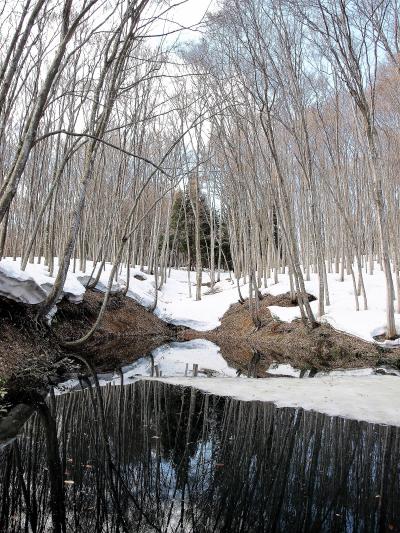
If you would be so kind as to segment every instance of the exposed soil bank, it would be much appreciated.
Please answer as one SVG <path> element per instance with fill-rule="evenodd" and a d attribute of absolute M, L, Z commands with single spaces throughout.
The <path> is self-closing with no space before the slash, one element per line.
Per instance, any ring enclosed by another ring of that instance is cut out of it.
<path fill-rule="evenodd" d="M 299 320 L 289 323 L 278 321 L 271 316 L 268 305 L 293 306 L 289 294 L 276 296 L 266 295 L 260 303 L 261 328 L 256 331 L 249 312 L 248 303 L 232 305 L 222 319 L 220 328 L 207 332 L 184 331 L 184 339 L 205 338 L 219 345 L 223 356 L 231 365 L 246 373 L 250 362 L 258 363 L 257 376 L 265 377 L 267 368 L 274 362 L 291 364 L 300 369 L 309 369 L 326 370 L 342 368 L 358 368 L 373 367 L 385 364 L 400 368 L 400 349 L 384 349 L 378 345 L 369 343 L 336 330 L 327 324 L 323 324 L 311 331 Z"/>
<path fill-rule="evenodd" d="M 129 298 L 115 295 L 110 298 L 101 326 L 90 341 L 72 351 L 62 347 L 59 340 L 77 339 L 87 332 L 96 320 L 104 294 L 88 290 L 82 303 L 77 305 L 64 301 L 60 303 L 51 330 L 35 321 L 35 308 L 14 303 L 4 299 L 0 299 L 0 387 L 8 389 L 8 398 L 12 401 L 28 401 L 51 382 L 55 382 L 80 371 L 79 365 L 67 357 L 74 353 L 83 355 L 97 371 L 112 371 L 122 364 L 130 363 L 161 345 L 174 340 L 188 340 L 196 338 L 205 338 L 219 345 L 223 356 L 230 365 L 245 373 L 257 362 L 257 376 L 265 377 L 267 369 L 272 362 L 289 363 L 298 368 L 325 370 L 339 368 L 362 368 L 386 364 L 400 368 L 400 349 L 385 349 L 339 332 L 327 325 L 322 325 L 311 331 L 300 322 L 285 323 L 274 320 L 267 306 L 272 305 L 292 306 L 289 295 L 265 296 L 260 303 L 261 328 L 256 332 L 246 303 L 232 305 L 223 318 L 221 326 L 214 331 L 202 332 L 170 326 Z"/>
<path fill-rule="evenodd" d="M 13 401 L 29 400 L 31 394 L 45 387 L 52 381 L 58 381 L 63 375 L 80 370 L 71 360 L 66 359 L 72 352 L 82 355 L 99 371 L 114 369 L 125 362 L 131 362 L 165 343 L 176 339 L 177 328 L 168 325 L 130 298 L 115 295 L 111 296 L 101 325 L 89 342 L 72 350 L 64 348 L 60 342 L 79 338 L 87 332 L 96 320 L 104 294 L 93 291 L 87 291 L 83 302 L 78 305 L 63 301 L 58 306 L 58 312 L 54 318 L 51 330 L 35 320 L 35 307 L 21 305 L 4 299 L 0 299 L 0 385 L 9 391 L 9 398 Z"/>

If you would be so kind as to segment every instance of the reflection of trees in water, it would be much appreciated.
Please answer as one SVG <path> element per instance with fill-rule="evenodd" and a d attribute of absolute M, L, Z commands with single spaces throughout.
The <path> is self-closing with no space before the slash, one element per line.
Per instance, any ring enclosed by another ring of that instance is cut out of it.
<path fill-rule="evenodd" d="M 45 532 L 51 526 L 56 531 L 86 532 L 159 531 L 212 532 L 325 531 L 329 532 L 398 530 L 400 515 L 398 503 L 400 495 L 399 429 L 363 423 L 290 409 L 277 409 L 269 404 L 220 398 L 151 381 L 143 381 L 124 387 L 106 387 L 98 391 L 90 389 L 60 397 L 42 406 L 28 424 L 19 439 L 0 453 L 0 530 L 10 532 Z"/>

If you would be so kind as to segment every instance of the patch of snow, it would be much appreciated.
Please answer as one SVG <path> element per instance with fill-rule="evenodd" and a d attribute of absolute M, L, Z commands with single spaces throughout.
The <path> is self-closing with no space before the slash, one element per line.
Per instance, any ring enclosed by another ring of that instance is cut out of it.
<path fill-rule="evenodd" d="M 286 364 L 272 363 L 268 369 L 267 374 L 279 376 L 285 376 L 289 377 L 300 378 L 301 376 L 301 371 L 302 370 L 294 368 L 291 364 Z"/>
<path fill-rule="evenodd" d="M 131 288 L 128 289 L 127 296 L 135 300 L 141 305 L 147 308 L 148 308 L 153 304 L 154 300 L 154 296 L 151 291 L 151 287 L 147 288 L 146 286 L 142 291 Z M 153 291 L 154 293 L 154 288 Z"/>
<path fill-rule="evenodd" d="M 325 314 L 318 320 L 329 324 L 336 329 L 370 342 L 375 342 L 374 336 L 385 333 L 386 329 L 385 277 L 379 266 L 375 265 L 374 275 L 363 273 L 364 282 L 368 303 L 368 310 L 363 310 L 363 297 L 359 297 L 360 311 L 356 311 L 351 275 L 345 275 L 344 282 L 340 281 L 339 275 L 334 273 L 327 274 L 329 292 L 331 305 L 325 307 Z M 270 306 L 269 308 L 273 316 L 283 321 L 290 322 L 301 317 L 299 307 L 290 307 Z M 288 274 L 279 274 L 279 282 L 268 287 L 267 292 L 273 295 L 283 294 L 289 291 L 290 287 Z M 310 280 L 305 282 L 306 291 L 318 298 L 319 293 L 318 286 L 318 275 L 311 273 Z M 393 341 L 386 341 L 379 343 L 383 346 L 391 346 L 400 345 L 400 338 Z M 309 303 L 316 317 L 318 312 L 318 301 Z M 400 335 L 400 314 L 395 314 L 396 328 Z"/>
<path fill-rule="evenodd" d="M 43 263 L 28 263 L 25 271 L 21 271 L 21 259 L 19 258 L 15 261 L 9 258 L 5 258 L 0 261 L 0 291 L 3 296 L 18 302 L 35 305 L 43 302 L 54 284 L 55 278 L 50 276 L 48 269 Z M 83 286 L 72 272 L 68 272 L 64 286 L 63 295 L 76 304 L 82 301 L 85 290 Z"/>
<path fill-rule="evenodd" d="M 54 391 L 55 395 L 59 395 L 81 389 L 80 388 L 80 383 L 78 379 L 72 378 L 58 384 L 55 388 L 54 386 Z"/>
<path fill-rule="evenodd" d="M 86 290 L 84 286 L 80 283 L 76 276 L 75 276 L 70 272 L 68 272 L 63 290 L 63 293 L 66 298 L 73 303 L 80 303 L 83 299 L 84 294 Z"/>
<path fill-rule="evenodd" d="M 383 341 L 376 341 L 379 345 L 390 348 L 391 347 L 395 347 L 400 346 L 400 336 L 399 338 L 391 340 L 387 339 Z M 397 321 L 396 323 L 396 329 L 397 327 Z"/>
<path fill-rule="evenodd" d="M 245 401 L 259 401 L 272 402 L 278 407 L 286 407 L 301 408 L 315 411 L 332 416 L 337 416 L 372 423 L 400 426 L 400 411 L 398 405 L 400 386 L 398 377 L 373 375 L 360 377 L 348 376 L 335 377 L 331 376 L 313 380 L 282 378 L 271 379 L 203 378 L 145 378 L 159 380 L 173 385 L 188 386 L 219 396 L 229 396 Z"/>
<path fill-rule="evenodd" d="M 359 368 L 357 369 L 340 369 L 327 371 L 323 371 L 317 372 L 314 376 L 314 378 L 327 377 L 327 376 L 334 377 L 348 376 L 349 377 L 353 376 L 354 377 L 361 377 L 370 376 L 376 374 L 376 369 L 370 368 Z"/>
<path fill-rule="evenodd" d="M 385 366 L 381 366 L 381 367 L 376 368 L 374 373 L 377 374 L 384 375 L 388 375 L 400 377 L 400 372 L 399 370 L 392 367 Z"/>
<path fill-rule="evenodd" d="M 202 286 L 202 298 L 199 302 L 194 299 L 195 288 L 192 289 L 193 296 L 189 299 L 188 292 L 188 288 L 187 271 L 181 270 L 173 270 L 170 277 L 160 291 L 158 305 L 155 312 L 157 316 L 166 321 L 175 325 L 181 325 L 189 327 L 198 331 L 205 331 L 213 329 L 220 325 L 220 320 L 230 306 L 238 301 L 238 294 L 236 285 L 231 283 L 227 273 L 223 273 L 221 277 L 221 281 L 214 287 L 220 291 L 210 294 L 206 294 L 210 289 L 206 286 Z M 242 287 L 244 297 L 248 296 L 248 287 Z M 191 272 L 191 282 L 195 282 L 195 272 Z"/>
<path fill-rule="evenodd" d="M 312 374 L 312 378 L 331 377 L 340 377 L 344 376 L 351 377 L 362 377 L 376 375 L 387 375 L 400 377 L 400 371 L 395 368 L 386 366 L 380 366 L 382 367 L 370 368 L 356 368 L 340 369 L 325 371 L 319 371 Z M 310 377 L 310 370 L 303 371 L 294 367 L 289 364 L 272 363 L 267 371 L 268 375 L 283 377 L 306 378 Z"/>
<path fill-rule="evenodd" d="M 3 259 L 0 263 L 0 294 L 17 302 L 27 304 L 37 304 L 41 302 L 46 298 L 47 292 L 30 276 L 16 268 L 13 269 L 14 265 Z"/>
<path fill-rule="evenodd" d="M 287 322 L 291 322 L 296 319 L 300 318 L 300 311 L 298 307 L 270 306 L 268 306 L 268 310 L 269 309 L 273 318 L 280 321 Z"/>

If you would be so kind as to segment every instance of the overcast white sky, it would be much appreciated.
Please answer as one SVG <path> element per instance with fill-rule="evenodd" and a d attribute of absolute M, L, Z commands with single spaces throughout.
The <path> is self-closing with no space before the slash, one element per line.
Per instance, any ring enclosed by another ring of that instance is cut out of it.
<path fill-rule="evenodd" d="M 187 2 L 175 8 L 174 11 L 176 15 L 175 19 L 184 24 L 190 25 L 199 21 L 204 15 L 209 7 L 212 9 L 215 4 L 215 0 L 188 0 Z"/>
<path fill-rule="evenodd" d="M 173 9 L 173 12 L 168 14 L 168 18 L 173 19 L 176 23 L 186 27 L 195 25 L 200 22 L 206 13 L 215 10 L 216 0 L 188 0 L 187 2 Z M 199 34 L 194 31 L 186 30 L 180 34 L 180 40 L 185 41 L 196 38 Z M 177 4 L 179 0 L 174 0 Z M 173 28 L 172 24 L 169 28 Z"/>

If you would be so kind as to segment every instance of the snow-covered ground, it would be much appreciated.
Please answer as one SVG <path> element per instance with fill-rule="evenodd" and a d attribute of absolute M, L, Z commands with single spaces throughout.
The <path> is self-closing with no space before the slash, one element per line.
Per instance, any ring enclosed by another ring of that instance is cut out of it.
<path fill-rule="evenodd" d="M 230 279 L 228 273 L 223 273 L 221 281 L 216 285 L 217 292 L 209 295 L 209 287 L 202 286 L 202 301 L 195 301 L 195 272 L 191 272 L 192 298 L 188 296 L 187 271 L 173 269 L 170 276 L 158 294 L 158 303 L 155 313 L 162 319 L 174 324 L 188 326 L 200 331 L 210 330 L 220 325 L 220 320 L 231 304 L 238 301 L 236 282 Z M 331 305 L 326 307 L 326 312 L 319 320 L 329 323 L 335 328 L 373 343 L 374 336 L 384 333 L 386 320 L 385 305 L 385 282 L 383 273 L 377 265 L 373 275 L 364 274 L 364 280 L 368 301 L 368 310 L 356 311 L 352 280 L 348 274 L 342 283 L 338 274 L 330 273 L 328 279 Z M 8 258 L 0 261 L 0 294 L 22 302 L 36 304 L 43 300 L 54 282 L 55 277 L 50 277 L 47 267 L 43 264 L 28 264 L 25 272 L 20 271 L 20 260 L 14 261 Z M 131 267 L 129 289 L 127 295 L 147 307 L 154 302 L 154 276 Z M 64 290 L 64 295 L 72 301 L 78 302 L 82 299 L 93 265 L 88 261 L 85 273 L 78 270 L 73 272 L 71 267 Z M 276 295 L 287 292 L 290 288 L 287 274 L 280 274 L 278 283 L 273 285 L 273 280 L 268 280 L 268 287 L 260 292 Z M 288 307 L 270 306 L 273 315 L 283 321 L 290 321 L 301 316 L 298 307 Z M 104 291 L 107 286 L 111 265 L 107 264 L 102 272 L 97 286 L 98 290 Z M 311 273 L 311 280 L 305 282 L 307 291 L 318 298 L 318 276 Z M 125 287 L 126 272 L 123 268 L 113 286 L 113 292 Z M 240 280 L 242 296 L 247 297 L 249 285 Z M 400 315 L 395 314 L 397 330 L 400 334 Z M 317 315 L 318 301 L 313 301 L 311 306 Z M 206 271 L 203 276 L 203 284 L 209 282 L 209 275 Z M 360 309 L 364 305 L 360 298 Z"/>
<path fill-rule="evenodd" d="M 385 333 L 386 317 L 386 295 L 384 274 L 376 264 L 373 275 L 364 273 L 364 281 L 368 303 L 368 310 L 363 310 L 363 298 L 359 297 L 360 311 L 356 311 L 354 293 L 351 276 L 347 274 L 341 283 L 339 274 L 328 273 L 328 283 L 331 306 L 325 306 L 325 314 L 318 320 L 328 323 L 336 329 L 358 337 L 369 342 L 375 342 L 373 337 Z M 270 306 L 271 313 L 282 321 L 290 321 L 300 317 L 299 307 L 288 307 Z M 271 285 L 267 290 L 270 294 L 277 295 L 286 292 L 290 289 L 288 275 L 279 275 L 279 284 Z M 307 292 L 318 298 L 318 278 L 317 274 L 311 274 L 311 280 L 305 282 Z M 396 314 L 395 318 L 397 331 L 400 335 L 400 314 Z M 318 301 L 311 302 L 311 306 L 316 316 L 318 311 Z M 386 341 L 385 344 L 393 344 L 393 342 Z"/>
<path fill-rule="evenodd" d="M 300 407 L 306 410 L 312 410 L 332 416 L 336 416 L 374 423 L 400 426 L 400 410 L 398 404 L 400 389 L 400 381 L 398 377 L 373 375 L 361 377 L 348 376 L 334 377 L 323 377 L 315 379 L 295 379 L 287 378 L 265 379 L 203 378 L 155 378 L 170 384 L 194 387 L 205 392 L 220 396 L 230 396 L 245 401 L 261 401 L 272 402 L 278 407 Z"/>
<path fill-rule="evenodd" d="M 205 331 L 217 327 L 220 323 L 220 319 L 232 303 L 238 301 L 237 290 L 227 273 L 222 273 L 221 281 L 218 285 L 219 292 L 212 294 L 207 294 L 209 287 L 202 287 L 203 296 L 201 301 L 196 302 L 194 297 L 188 298 L 188 282 L 187 271 L 173 269 L 167 281 L 159 292 L 158 303 L 155 314 L 165 321 L 178 325 L 184 325 L 200 331 Z M 43 264 L 29 263 L 24 273 L 20 268 L 20 258 L 14 261 L 8 257 L 0 261 L 0 294 L 17 301 L 32 304 L 40 303 L 44 299 L 54 283 L 55 276 L 50 278 L 48 268 Z M 127 295 L 147 307 L 153 304 L 155 292 L 154 276 L 141 271 L 137 268 L 130 268 L 130 277 L 129 288 Z M 81 301 L 85 292 L 85 288 L 93 269 L 92 261 L 87 261 L 86 272 L 79 271 L 78 265 L 74 273 L 70 268 L 63 294 L 69 299 L 77 303 Z M 112 264 L 106 264 L 96 288 L 104 292 L 107 286 Z M 113 291 L 118 291 L 126 286 L 126 269 L 122 269 L 113 285 Z M 195 293 L 195 272 L 191 272 L 192 295 Z M 204 272 L 204 283 L 209 282 L 209 275 Z M 243 296 L 248 294 L 247 286 L 243 286 Z M 55 271 L 57 273 L 57 259 Z M 94 277 L 97 273 L 96 267 Z"/>
<path fill-rule="evenodd" d="M 54 284 L 55 277 L 50 277 L 48 268 L 42 264 L 32 263 L 28 263 L 26 270 L 22 271 L 20 267 L 20 259 L 14 261 L 10 258 L 5 258 L 0 261 L 0 295 L 10 298 L 18 302 L 29 304 L 37 304 L 43 301 Z M 82 301 L 85 289 L 75 273 L 68 272 L 64 288 L 63 295 L 71 301 L 78 303 Z"/>

